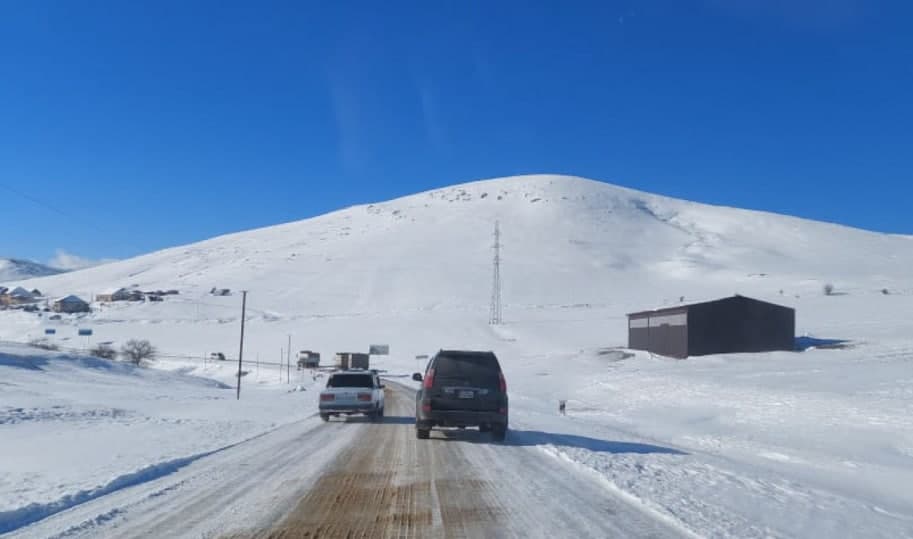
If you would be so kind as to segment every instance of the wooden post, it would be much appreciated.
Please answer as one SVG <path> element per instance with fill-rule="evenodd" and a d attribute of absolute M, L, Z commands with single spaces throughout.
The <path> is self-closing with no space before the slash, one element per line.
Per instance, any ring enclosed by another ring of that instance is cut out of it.
<path fill-rule="evenodd" d="M 247 292 L 245 289 L 242 293 L 242 308 L 241 327 L 240 340 L 239 357 L 237 377 L 237 387 L 236 400 L 240 400 L 241 379 L 242 363 L 244 343 L 245 316 L 246 310 L 246 300 Z"/>

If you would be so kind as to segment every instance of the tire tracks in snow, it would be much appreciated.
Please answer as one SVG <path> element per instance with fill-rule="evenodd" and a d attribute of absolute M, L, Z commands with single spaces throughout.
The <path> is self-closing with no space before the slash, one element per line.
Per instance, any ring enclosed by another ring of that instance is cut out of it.
<path fill-rule="evenodd" d="M 351 445 L 313 485 L 292 510 L 272 526 L 260 530 L 226 535 L 223 539 L 384 538 L 515 537 L 519 538 L 586 537 L 680 537 L 683 531 L 609 491 L 603 485 L 531 447 L 497 443 L 475 431 L 434 431 L 430 440 L 416 440 L 413 423 L 414 399 L 409 389 L 397 388 L 387 394 L 387 422 L 367 425 Z"/>
<path fill-rule="evenodd" d="M 15 531 L 9 538 L 164 537 L 255 539 L 340 538 L 563 537 L 681 537 L 683 533 L 588 476 L 522 442 L 492 443 L 490 436 L 473 431 L 434 431 L 430 440 L 416 440 L 414 428 L 414 396 L 410 390 L 388 384 L 387 417 L 381 424 L 358 420 L 324 424 L 315 418 L 283 427 L 251 441 L 199 459 L 165 477 L 108 494 Z"/>

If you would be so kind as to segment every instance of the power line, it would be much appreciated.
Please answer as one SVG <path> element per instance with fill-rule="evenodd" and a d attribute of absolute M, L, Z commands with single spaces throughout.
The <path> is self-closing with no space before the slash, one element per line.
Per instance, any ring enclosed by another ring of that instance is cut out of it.
<path fill-rule="evenodd" d="M 25 199 L 35 204 L 67 218 L 75 218 L 74 216 L 60 209 L 55 206 L 34 197 L 4 184 L 0 184 L 1 187 L 20 197 Z"/>
<path fill-rule="evenodd" d="M 63 217 L 74 223 L 80 223 L 96 232 L 102 233 L 110 236 L 113 229 L 106 229 L 97 223 L 87 219 L 83 216 L 77 215 L 64 210 L 50 203 L 35 197 L 12 187 L 6 184 L 0 183 L 0 187 L 38 206 L 50 211 Z"/>

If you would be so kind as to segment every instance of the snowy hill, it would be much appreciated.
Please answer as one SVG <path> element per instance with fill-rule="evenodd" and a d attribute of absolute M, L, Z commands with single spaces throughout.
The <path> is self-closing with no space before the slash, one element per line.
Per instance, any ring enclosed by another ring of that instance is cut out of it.
<path fill-rule="evenodd" d="M 30 261 L 12 258 L 0 258 L 0 283 L 5 283 L 38 277 L 53 275 L 63 273 L 63 271 Z"/>
<path fill-rule="evenodd" d="M 493 224 L 500 220 L 503 246 L 503 300 L 506 320 L 574 318 L 573 309 L 594 308 L 616 321 L 600 344 L 618 344 L 623 338 L 623 313 L 673 302 L 731 295 L 736 292 L 793 305 L 797 296 L 818 295 L 824 283 L 831 282 L 841 291 L 855 290 L 867 294 L 904 288 L 913 259 L 913 239 L 760 212 L 710 206 L 653 195 L 580 178 L 561 176 L 527 176 L 475 182 L 370 205 L 353 207 L 311 219 L 224 236 L 72 273 L 36 279 L 31 284 L 52 295 L 78 294 L 88 299 L 109 288 L 178 289 L 181 294 L 160 305 L 108 306 L 88 318 L 106 326 L 104 334 L 113 339 L 125 333 L 168 334 L 174 348 L 190 352 L 175 336 L 193 328 L 193 354 L 226 347 L 222 342 L 234 334 L 240 298 L 209 296 L 210 288 L 248 289 L 254 322 L 265 324 L 250 333 L 254 349 L 287 333 L 303 336 L 308 342 L 332 347 L 366 347 L 369 339 L 386 339 L 401 326 L 386 324 L 392 316 L 414 320 L 424 328 L 428 346 L 469 339 L 488 341 L 493 337 L 486 323 L 490 293 Z M 333 340 L 326 324 L 356 318 L 378 318 L 369 333 Z M 0 330 L 0 337 L 22 341 L 22 333 L 41 332 L 39 323 Z M 594 344 L 592 336 L 580 343 L 567 327 L 560 333 L 575 345 Z M 498 334 L 498 340 L 515 338 Z"/>
<path fill-rule="evenodd" d="M 495 220 L 501 220 L 504 245 L 505 301 L 512 304 L 604 302 L 617 298 L 618 289 L 639 283 L 661 284 L 673 294 L 691 296 L 697 280 L 703 293 L 732 292 L 734 284 L 775 294 L 780 287 L 753 286 L 762 274 L 795 289 L 819 288 L 823 281 L 876 282 L 889 286 L 905 277 L 913 258 L 911 237 L 887 235 L 772 214 L 703 205 L 643 193 L 593 181 L 563 176 L 529 176 L 476 182 L 373 205 L 353 207 L 316 218 L 220 237 L 70 274 L 39 280 L 34 284 L 61 293 L 90 294 L 115 286 L 166 287 L 203 291 L 213 286 L 249 289 L 277 308 L 293 304 L 295 311 L 325 314 L 448 307 L 483 307 L 488 305 L 492 232 Z M 640 301 L 662 301 L 663 295 L 645 292 Z"/>
<path fill-rule="evenodd" d="M 235 363 L 201 361 L 215 350 L 237 359 L 241 289 L 249 290 L 245 348 L 246 384 L 264 392 L 252 400 L 264 413 L 277 414 L 272 402 L 297 384 L 319 383 L 292 368 L 290 385 L 274 365 L 288 347 L 321 351 L 326 364 L 333 352 L 366 350 L 370 344 L 390 344 L 390 357 L 371 357 L 372 365 L 401 377 L 422 367 L 414 356 L 453 346 L 495 350 L 501 360 L 510 389 L 512 429 L 543 434 L 528 444 L 566 464 L 602 479 L 611 490 L 693 535 L 709 537 L 910 537 L 913 518 L 913 381 L 908 373 L 913 354 L 909 315 L 913 310 L 913 239 L 773 214 L 685 202 L 570 176 L 530 176 L 470 183 L 370 205 L 352 207 L 312 219 L 229 235 L 75 272 L 33 279 L 26 284 L 52 295 L 77 294 L 88 298 L 114 287 L 180 291 L 161 302 L 93 304 L 94 312 L 50 321 L 43 312 L 0 311 L 0 340 L 27 342 L 54 328 L 53 343 L 72 349 L 110 340 L 116 346 L 130 338 L 147 338 L 163 352 L 158 367 L 232 382 Z M 614 349 L 626 345 L 626 311 L 741 293 L 795 307 L 799 334 L 850 341 L 848 349 L 713 356 L 675 361 Z M 255 409 L 248 429 L 225 437 L 207 431 L 160 450 L 132 453 L 109 467 L 87 468 L 62 479 L 57 467 L 14 460 L 0 470 L 0 497 L 8 496 L 7 523 L 24 524 L 32 502 L 42 511 L 118 476 L 134 477 L 142 461 L 170 462 L 217 448 L 265 427 Z M 22 409 L 53 410 L 65 389 L 66 362 L 51 363 L 55 384 L 8 361 L 1 370 L 16 392 L 6 416 L 18 418 Z M 685 455 L 617 454 L 561 443 L 562 436 L 641 442 L 674 448 Z M 494 221 L 502 228 L 503 326 L 488 326 Z M 8 418 L 6 426 L 14 455 L 30 455 L 30 428 L 43 444 L 51 422 L 14 423 Z M 75 390 L 70 408 L 128 407 L 120 393 Z M 171 411 L 150 405 L 136 414 L 169 418 L 132 431 L 137 440 L 167 439 Z M 190 404 L 185 378 L 162 378 L 148 398 Z M 315 410 L 313 394 L 287 412 L 278 411 L 281 423 Z M 73 439 L 73 455 L 93 455 L 94 445 Z M 207 409 L 204 425 L 217 430 L 218 408 Z M 567 400 L 568 416 L 556 416 L 557 400 Z M 212 287 L 232 289 L 231 296 L 211 295 Z M 823 284 L 832 282 L 838 294 L 824 296 Z M 79 328 L 93 328 L 91 339 L 76 336 Z M 27 355 L 13 345 L 7 356 Z M 94 363 L 86 379 L 98 379 Z M 23 473 L 34 479 L 24 489 Z"/>

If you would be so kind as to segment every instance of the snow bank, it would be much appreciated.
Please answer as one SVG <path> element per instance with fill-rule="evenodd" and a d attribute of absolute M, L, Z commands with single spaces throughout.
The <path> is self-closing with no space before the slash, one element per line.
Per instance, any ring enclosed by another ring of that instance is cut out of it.
<path fill-rule="evenodd" d="M 0 436 L 3 440 L 4 457 L 0 463 L 0 533 L 11 531 L 90 500 L 167 475 L 199 459 L 257 437 L 284 424 L 315 415 L 316 403 L 306 390 L 313 382 L 301 381 L 302 392 L 290 393 L 278 390 L 279 384 L 264 387 L 253 383 L 243 391 L 243 401 L 236 401 L 234 388 L 215 380 L 157 369 L 148 369 L 89 357 L 59 354 L 4 344 L 0 348 L 0 389 L 4 398 L 0 410 Z"/>

